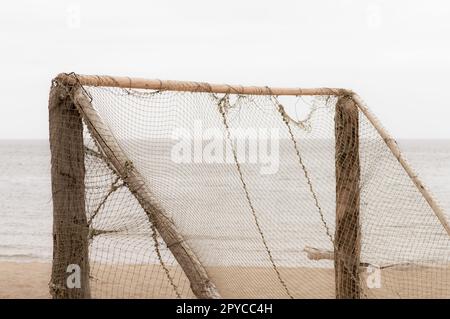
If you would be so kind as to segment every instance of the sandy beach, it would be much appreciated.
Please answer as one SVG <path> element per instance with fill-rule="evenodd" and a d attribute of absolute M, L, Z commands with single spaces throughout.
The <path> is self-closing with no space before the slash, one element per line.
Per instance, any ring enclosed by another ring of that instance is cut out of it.
<path fill-rule="evenodd" d="M 157 265 L 94 265 L 92 269 L 91 290 L 93 298 L 177 298 L 172 287 L 168 285 L 163 269 Z M 413 267 L 409 268 L 385 269 L 381 274 L 381 287 L 372 289 L 364 288 L 363 298 L 450 298 L 450 268 Z M 209 274 L 218 287 L 222 287 L 220 292 L 223 298 L 288 298 L 284 290 L 277 280 L 272 269 L 255 267 L 237 268 L 214 267 L 209 269 Z M 0 262 L 0 298 L 49 298 L 48 285 L 51 269 L 51 263 L 28 263 Z M 281 274 L 289 284 L 290 293 L 296 298 L 334 298 L 334 270 L 318 268 L 281 268 Z M 175 284 L 183 298 L 193 298 L 189 285 L 184 276 L 179 269 L 171 268 Z M 362 282 L 365 282 L 367 275 L 361 274 Z"/>
<path fill-rule="evenodd" d="M 130 265 L 126 266 L 101 266 L 95 265 L 92 272 L 91 287 L 93 297 L 108 298 L 176 298 L 172 290 L 165 281 L 165 274 L 159 266 Z M 254 267 L 243 269 L 217 267 L 211 269 L 210 275 L 219 287 L 226 287 L 221 291 L 222 297 L 246 298 L 250 296 L 268 298 L 282 298 L 287 296 L 277 281 L 272 269 Z M 50 279 L 51 263 L 27 263 L 1 262 L 0 267 L 0 298 L 51 298 L 48 289 L 48 283 Z M 299 297 L 333 298 L 333 271 L 324 269 L 296 269 L 281 269 L 283 277 L 289 278 L 290 286 L 297 287 L 290 292 Z M 178 270 L 171 268 L 171 272 L 175 274 L 174 279 L 184 299 L 193 297 L 189 290 L 183 274 Z M 148 285 L 141 282 L 144 278 Z M 244 283 L 253 282 L 252 286 Z M 315 295 L 310 293 L 316 291 Z"/>
<path fill-rule="evenodd" d="M 0 262 L 0 299 L 9 298 L 37 298 L 41 299 L 46 298 L 50 298 L 50 295 L 48 291 L 48 286 L 51 270 L 51 263 L 27 263 L 5 262 Z"/>

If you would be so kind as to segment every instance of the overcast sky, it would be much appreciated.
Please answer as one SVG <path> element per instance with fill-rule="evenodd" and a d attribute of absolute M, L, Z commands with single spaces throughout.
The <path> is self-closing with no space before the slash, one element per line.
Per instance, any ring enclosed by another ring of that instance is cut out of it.
<path fill-rule="evenodd" d="M 318 87 L 322 86 L 351 88 L 360 94 L 388 130 L 397 138 L 450 138 L 450 104 L 449 100 L 450 54 L 450 1 L 378 1 L 344 0 L 294 1 L 290 0 L 262 1 L 227 0 L 219 1 L 131 1 L 30 1 L 3 1 L 0 10 L 0 82 L 1 109 L 0 138 L 48 138 L 47 98 L 51 79 L 58 73 L 74 71 L 78 73 L 123 75 L 153 78 L 278 86 Z"/>

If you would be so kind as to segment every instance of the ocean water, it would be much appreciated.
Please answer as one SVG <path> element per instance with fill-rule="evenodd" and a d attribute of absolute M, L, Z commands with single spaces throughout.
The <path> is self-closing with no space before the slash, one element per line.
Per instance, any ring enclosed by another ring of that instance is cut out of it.
<path fill-rule="evenodd" d="M 52 209 L 50 179 L 50 155 L 48 142 L 44 140 L 16 140 L 14 141 L 0 141 L 0 261 L 19 261 L 23 262 L 38 261 L 50 261 L 52 254 Z M 432 192 L 444 210 L 449 214 L 450 210 L 450 140 L 400 140 L 399 144 L 406 157 L 420 177 Z"/>
<path fill-rule="evenodd" d="M 50 155 L 48 142 L 44 140 L 32 141 L 19 140 L 17 141 L 0 141 L 0 148 L 0 253 L 0 260 L 27 261 L 51 260 L 52 252 L 52 241 L 51 237 L 52 227 L 52 209 L 50 179 Z"/>

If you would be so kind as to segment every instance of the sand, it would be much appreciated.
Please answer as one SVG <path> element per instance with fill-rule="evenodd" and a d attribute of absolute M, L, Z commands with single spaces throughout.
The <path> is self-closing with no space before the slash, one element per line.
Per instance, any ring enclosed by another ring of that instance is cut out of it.
<path fill-rule="evenodd" d="M 136 265 L 132 266 L 104 266 L 94 265 L 93 270 L 92 289 L 95 296 L 108 298 L 115 297 L 138 298 L 150 297 L 159 298 L 171 298 L 175 297 L 171 288 L 167 285 L 164 274 L 160 267 Z M 210 274 L 218 286 L 226 288 L 221 291 L 223 297 L 229 297 L 242 298 L 250 296 L 257 297 L 270 297 L 279 298 L 287 295 L 279 284 L 271 269 L 263 268 L 228 269 L 216 267 L 211 269 Z M 51 263 L 27 263 L 1 262 L 0 267 L 0 298 L 49 298 L 48 285 L 51 269 Z M 308 272 L 301 270 L 283 270 L 282 275 L 286 277 L 291 285 L 300 288 L 293 291 L 294 295 L 309 295 L 313 297 L 333 297 L 327 290 L 333 292 L 332 274 L 329 270 L 318 269 Z M 188 285 L 185 281 L 183 276 L 179 271 L 174 271 L 174 279 L 183 297 L 194 297 L 189 293 Z M 311 295 L 311 285 L 313 277 L 320 278 L 321 286 L 325 283 L 331 290 L 325 289 L 317 295 Z M 141 282 L 143 278 L 147 282 L 153 282 L 153 286 L 145 285 Z M 253 281 L 253 285 L 245 284 Z M 265 277 L 264 281 L 258 280 Z M 272 284 L 267 285 L 268 281 Z"/>
<path fill-rule="evenodd" d="M 51 270 L 51 263 L 26 263 L 4 262 L 0 262 L 0 299 L 9 298 L 50 298 L 48 290 L 48 286 Z"/>
<path fill-rule="evenodd" d="M 172 298 L 176 297 L 172 288 L 167 282 L 164 271 L 157 265 L 92 265 L 92 273 L 91 288 L 93 297 L 100 298 Z M 365 297 L 373 298 L 450 298 L 450 273 L 449 268 L 408 268 L 386 269 L 381 274 L 381 288 L 371 289 L 365 289 Z M 209 269 L 210 276 L 220 289 L 222 297 L 247 298 L 284 298 L 288 297 L 283 287 L 278 280 L 272 269 L 256 267 L 214 267 Z M 51 268 L 51 263 L 28 263 L 0 262 L 0 298 L 51 298 L 48 290 Z M 288 284 L 291 294 L 298 298 L 334 298 L 334 270 L 317 268 L 283 268 L 279 270 L 283 278 Z M 186 298 L 193 298 L 189 290 L 189 286 L 184 276 L 178 268 L 171 268 L 172 275 L 181 295 Z M 362 273 L 363 280 L 367 277 Z"/>

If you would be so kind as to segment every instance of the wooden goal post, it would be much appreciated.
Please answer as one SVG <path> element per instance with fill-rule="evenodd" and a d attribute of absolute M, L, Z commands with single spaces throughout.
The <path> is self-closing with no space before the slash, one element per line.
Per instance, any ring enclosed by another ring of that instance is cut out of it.
<path fill-rule="evenodd" d="M 81 86 L 96 86 L 117 87 L 131 89 L 144 89 L 235 94 L 268 95 L 332 95 L 338 97 L 335 118 L 336 160 L 336 226 L 334 252 L 336 287 L 336 297 L 341 298 L 360 298 L 358 266 L 360 246 L 359 209 L 359 112 L 363 113 L 375 128 L 425 199 L 450 237 L 450 225 L 443 212 L 408 164 L 402 157 L 396 143 L 381 126 L 365 106 L 360 97 L 350 90 L 331 88 L 319 88 L 315 89 L 250 87 L 192 82 L 151 80 L 123 77 L 60 74 L 55 79 L 55 84 L 50 93 L 49 105 L 50 139 L 52 162 L 52 176 L 54 220 L 53 238 L 54 248 L 52 278 L 50 286 L 53 298 L 89 298 L 88 232 L 84 202 L 84 171 L 83 120 L 96 141 L 100 145 L 116 171 L 125 181 L 166 243 L 191 283 L 191 287 L 195 295 L 200 298 L 219 298 L 220 295 L 197 257 L 184 240 L 173 223 L 168 219 L 161 208 L 151 200 L 150 191 L 136 168 L 128 166 L 129 161 L 118 145 L 112 134 L 103 123 Z M 82 269 L 81 289 L 68 289 L 66 285 L 67 273 L 60 271 L 70 264 L 78 264 Z M 348 223 L 352 223 L 352 227 L 348 227 Z"/>

